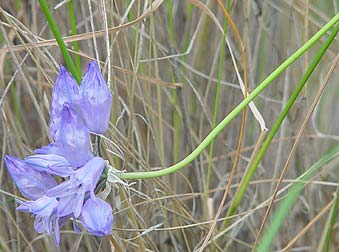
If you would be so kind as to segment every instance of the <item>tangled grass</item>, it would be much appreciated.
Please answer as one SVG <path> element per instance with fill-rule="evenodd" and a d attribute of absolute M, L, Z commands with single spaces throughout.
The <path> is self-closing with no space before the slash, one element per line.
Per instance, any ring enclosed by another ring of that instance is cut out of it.
<path fill-rule="evenodd" d="M 159 170 L 177 163 L 193 151 L 222 119 L 227 115 L 264 79 L 336 14 L 339 7 L 338 1 L 303 0 L 299 1 L 247 0 L 226 2 L 205 0 L 127 1 L 87 1 L 73 0 L 69 1 L 52 1 L 48 3 L 77 70 L 82 72 L 89 61 L 98 59 L 113 95 L 111 123 L 101 142 L 104 157 L 117 169 L 130 172 Z M 273 225 L 278 225 L 278 230 L 271 239 L 268 251 L 335 251 L 339 249 L 336 214 L 338 198 L 338 150 L 328 151 L 339 143 L 339 97 L 338 38 L 331 44 L 293 105 L 269 146 L 259 165 L 233 214 L 229 210 L 245 177 L 265 138 L 267 128 L 269 132 L 328 36 L 322 36 L 314 46 L 292 64 L 260 94 L 241 116 L 237 116 L 190 164 L 170 175 L 152 179 L 127 180 L 128 185 L 113 186 L 107 201 L 112 205 L 114 214 L 114 227 L 112 236 L 99 239 L 84 233 L 76 234 L 69 223 L 62 231 L 60 251 L 255 251 L 257 244 L 263 244 Z M 34 149 L 49 142 L 49 111 L 51 92 L 59 65 L 66 63 L 38 1 L 4 1 L 0 2 L 0 119 L 1 156 L 7 154 L 22 157 L 32 154 Z M 15 211 L 16 205 L 14 198 L 21 196 L 8 174 L 1 158 L 0 165 L 0 251 L 55 251 L 53 241 L 45 234 L 36 234 L 33 229 L 33 219 L 27 214 Z M 278 224 L 277 212 L 286 213 Z M 283 200 L 294 194 L 290 205 Z M 225 44 L 225 33 L 229 43 Z"/>

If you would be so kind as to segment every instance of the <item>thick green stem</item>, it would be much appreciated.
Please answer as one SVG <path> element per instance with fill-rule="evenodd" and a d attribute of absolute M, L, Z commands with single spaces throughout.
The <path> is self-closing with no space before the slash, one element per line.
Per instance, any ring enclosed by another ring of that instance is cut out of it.
<path fill-rule="evenodd" d="M 337 34 L 339 30 L 339 25 L 337 25 L 320 50 L 302 78 L 292 94 L 283 110 L 280 114 L 278 118 L 275 122 L 262 147 L 257 156 L 245 175 L 243 180 L 240 185 L 228 211 L 227 216 L 230 216 L 234 214 L 243 197 L 248 185 L 254 174 L 259 164 L 271 143 L 275 135 L 280 128 L 281 125 L 287 114 L 292 106 L 311 75 L 325 53 Z M 227 225 L 228 221 L 225 221 L 223 227 L 224 229 Z"/>
<path fill-rule="evenodd" d="M 121 173 L 117 175 L 123 179 L 143 179 L 159 177 L 173 173 L 184 167 L 193 161 L 211 142 L 239 113 L 275 79 L 289 66 L 295 61 L 313 45 L 339 20 L 339 14 L 337 14 L 313 36 L 300 48 L 269 75 L 265 80 L 260 83 L 256 89 L 236 107 L 209 133 L 206 137 L 197 148 L 184 159 L 170 167 L 161 170 L 155 171 L 149 171 Z"/>

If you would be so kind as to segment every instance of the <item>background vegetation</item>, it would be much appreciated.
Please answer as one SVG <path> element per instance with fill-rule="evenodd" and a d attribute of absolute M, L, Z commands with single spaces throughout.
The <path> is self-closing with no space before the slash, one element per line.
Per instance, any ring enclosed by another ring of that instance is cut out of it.
<path fill-rule="evenodd" d="M 227 1 L 199 0 L 183 1 L 178 0 L 154 1 L 73 0 L 69 1 L 47 1 L 77 69 L 84 73 L 88 62 L 97 59 L 113 94 L 111 124 L 102 141 L 103 154 L 116 168 L 130 172 L 156 170 L 170 166 L 183 159 L 196 148 L 218 123 L 245 98 L 240 88 L 239 76 L 250 92 L 338 12 L 339 0 L 303 0 L 293 1 L 253 0 Z M 153 179 L 128 180 L 129 186 L 114 186 L 107 200 L 114 208 L 114 229 L 111 237 L 98 238 L 73 232 L 71 224 L 67 224 L 62 230 L 60 251 L 169 251 L 252 251 L 257 243 L 264 244 L 274 226 L 277 230 L 266 248 L 263 244 L 262 251 L 339 251 L 338 225 L 336 215 L 338 196 L 338 148 L 328 152 L 339 143 L 339 71 L 335 64 L 338 53 L 338 38 L 325 53 L 290 110 L 261 161 L 253 177 L 246 175 L 245 171 L 256 155 L 265 131 L 248 107 L 247 113 L 236 117 L 197 158 L 184 168 L 173 174 Z M 0 153 L 23 157 L 32 154 L 33 150 L 49 142 L 49 110 L 51 91 L 60 65 L 66 63 L 37 0 L 27 1 L 0 1 Z M 33 230 L 33 218 L 28 214 L 15 211 L 14 195 L 21 196 L 0 160 L 0 251 L 55 251 L 52 239 Z M 291 95 L 325 42 L 328 33 L 279 76 L 254 101 L 269 133 Z M 233 214 L 228 210 L 245 175 L 251 181 Z M 228 46 L 223 37 L 227 32 Z M 300 181 L 296 179 L 306 172 Z M 269 205 L 272 209 L 265 215 Z M 222 3 L 229 16 L 223 11 Z"/>

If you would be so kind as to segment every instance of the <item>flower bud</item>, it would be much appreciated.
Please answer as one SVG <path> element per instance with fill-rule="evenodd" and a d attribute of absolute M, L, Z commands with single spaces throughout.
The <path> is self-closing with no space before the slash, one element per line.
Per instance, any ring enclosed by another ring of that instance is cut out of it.
<path fill-rule="evenodd" d="M 53 88 L 52 95 L 51 107 L 50 118 L 50 133 L 53 138 L 55 138 L 55 134 L 59 127 L 61 118 L 61 113 L 63 105 L 67 103 L 77 106 L 80 97 L 79 94 L 79 87 L 77 83 L 68 71 L 62 66 L 60 66 L 60 71 Z"/>
<path fill-rule="evenodd" d="M 65 103 L 61 112 L 61 118 L 59 130 L 57 131 L 56 138 L 56 143 L 60 150 L 62 154 L 68 161 L 72 166 L 77 168 L 85 164 L 93 155 L 90 150 L 90 137 L 88 128 L 85 125 L 80 115 L 67 103 Z"/>
<path fill-rule="evenodd" d="M 55 180 L 51 176 L 44 172 L 37 171 L 35 170 L 23 161 L 12 156 L 6 155 L 4 159 L 7 169 L 10 175 L 14 181 L 22 195 L 27 198 L 35 200 L 41 197 L 48 190 L 56 186 L 57 184 Z"/>
<path fill-rule="evenodd" d="M 97 63 L 95 61 L 88 63 L 88 69 L 81 83 L 80 90 L 81 98 L 80 103 L 80 107 L 85 121 L 90 131 L 95 133 L 100 134 L 104 133 L 107 129 L 110 118 L 110 112 L 111 108 L 112 98 L 110 91 L 100 71 Z"/>
<path fill-rule="evenodd" d="M 92 197 L 87 200 L 82 208 L 81 216 L 80 218 L 83 225 L 90 234 L 98 236 L 103 236 L 111 234 L 112 230 L 113 217 L 112 213 L 112 209 L 110 205 L 101 199 L 96 197 Z"/>

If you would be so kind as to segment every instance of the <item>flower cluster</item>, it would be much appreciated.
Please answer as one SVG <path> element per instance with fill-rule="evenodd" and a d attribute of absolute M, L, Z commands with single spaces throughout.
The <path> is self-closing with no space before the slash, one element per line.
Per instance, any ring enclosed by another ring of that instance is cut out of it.
<path fill-rule="evenodd" d="M 60 235 L 60 227 L 72 217 L 75 231 L 81 231 L 76 221 L 80 220 L 85 229 L 92 235 L 102 236 L 111 234 L 113 218 L 111 206 L 101 199 L 95 196 L 95 188 L 107 162 L 100 157 L 95 157 L 91 151 L 91 144 L 90 133 L 101 134 L 107 130 L 110 116 L 112 97 L 96 62 L 90 62 L 87 71 L 79 87 L 68 71 L 62 65 L 53 89 L 50 116 L 50 133 L 54 141 L 48 145 L 36 150 L 34 155 L 27 157 L 23 160 L 7 155 L 4 160 L 9 173 L 20 191 L 29 201 L 16 200 L 19 204 L 18 210 L 32 213 L 35 217 L 34 228 L 39 233 L 45 232 L 50 236 L 54 231 L 54 239 L 57 246 L 59 245 Z M 64 182 L 58 184 L 54 178 L 58 176 L 64 178 Z"/>

